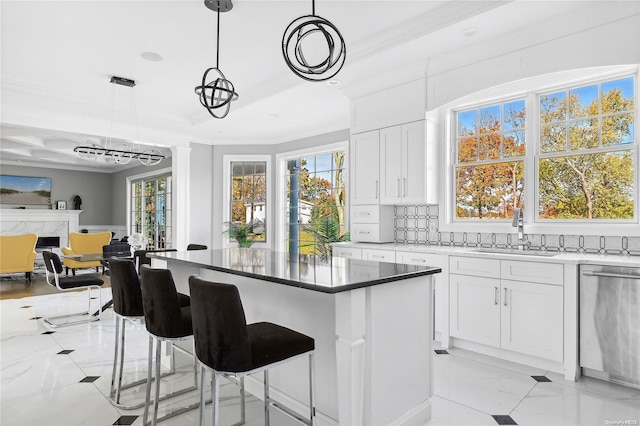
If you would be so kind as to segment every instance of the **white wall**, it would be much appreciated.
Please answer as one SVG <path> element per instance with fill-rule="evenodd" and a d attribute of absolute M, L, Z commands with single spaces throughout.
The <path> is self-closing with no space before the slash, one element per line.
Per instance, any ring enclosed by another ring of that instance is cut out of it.
<path fill-rule="evenodd" d="M 612 8 L 605 2 L 601 2 L 601 6 L 595 11 L 591 9 L 582 16 L 559 16 L 554 20 L 545 21 L 534 27 L 515 33 L 511 37 L 475 45 L 429 59 L 427 71 L 427 110 L 432 110 L 461 97 L 498 85 L 530 77 L 556 72 L 583 68 L 640 63 L 640 15 L 637 11 L 638 2 L 628 2 L 627 6 L 617 1 L 617 8 Z M 628 7 L 630 15 L 624 19 L 618 20 L 622 5 Z"/>

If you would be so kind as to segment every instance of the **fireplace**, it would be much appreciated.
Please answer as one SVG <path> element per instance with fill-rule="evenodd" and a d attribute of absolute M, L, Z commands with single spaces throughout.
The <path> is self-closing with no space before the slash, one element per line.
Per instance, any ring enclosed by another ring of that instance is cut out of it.
<path fill-rule="evenodd" d="M 55 248 L 59 248 L 60 246 L 60 237 L 58 236 L 46 236 L 44 237 L 38 237 L 36 244 L 36 249 L 43 249 L 43 250 Z"/>

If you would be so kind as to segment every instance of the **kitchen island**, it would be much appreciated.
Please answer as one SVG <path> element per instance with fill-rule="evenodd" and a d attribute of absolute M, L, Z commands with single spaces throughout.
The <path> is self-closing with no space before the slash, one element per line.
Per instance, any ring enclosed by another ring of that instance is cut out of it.
<path fill-rule="evenodd" d="M 360 425 L 423 425 L 431 418 L 432 372 L 431 352 L 432 342 L 432 274 L 439 273 L 439 268 L 336 258 L 323 258 L 311 256 L 290 256 L 286 253 L 260 249 L 224 249 L 181 252 L 150 253 L 153 267 L 165 267 L 171 270 L 178 290 L 188 294 L 188 277 L 196 273 L 206 280 L 235 284 L 239 289 L 248 322 L 268 321 L 283 325 L 313 337 L 316 342 L 316 424 L 353 426 Z M 306 361 L 300 360 L 275 368 L 270 377 L 273 395 L 295 410 L 304 413 L 308 390 L 306 375 Z M 247 381 L 248 392 L 262 398 L 260 376 Z"/>

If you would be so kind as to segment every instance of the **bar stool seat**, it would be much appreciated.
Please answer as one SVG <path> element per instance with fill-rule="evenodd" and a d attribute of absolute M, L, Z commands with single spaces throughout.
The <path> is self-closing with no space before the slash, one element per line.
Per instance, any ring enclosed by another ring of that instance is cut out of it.
<path fill-rule="evenodd" d="M 43 320 L 52 327 L 59 327 L 101 320 L 101 308 L 98 316 L 94 316 L 90 315 L 91 295 L 91 289 L 97 289 L 99 294 L 100 306 L 102 306 L 100 288 L 105 282 L 101 279 L 92 275 L 84 275 L 68 277 L 59 277 L 63 270 L 62 262 L 57 254 L 50 251 L 44 251 L 43 254 L 47 283 L 55 287 L 61 291 L 70 291 L 85 287 L 88 295 L 88 304 L 87 311 L 77 313 L 48 317 Z M 58 320 L 65 318 L 75 317 L 78 316 L 86 316 L 86 318 L 74 321 L 66 321 L 58 322 Z"/>
<path fill-rule="evenodd" d="M 169 397 L 180 395 L 197 389 L 197 370 L 195 352 L 190 354 L 193 360 L 194 381 L 193 385 L 164 396 L 160 397 L 161 363 L 161 342 L 171 343 L 175 349 L 183 350 L 178 346 L 172 344 L 182 340 L 193 339 L 193 330 L 191 314 L 191 307 L 186 303 L 191 300 L 186 296 L 178 294 L 170 271 L 166 269 L 154 269 L 145 265 L 141 266 L 140 283 L 146 329 L 149 334 L 149 355 L 145 405 L 143 424 L 147 425 L 148 414 L 151 403 L 153 406 L 153 411 L 151 425 L 155 426 L 157 422 L 170 418 L 198 407 L 200 402 L 174 410 L 158 418 L 159 402 Z M 155 372 L 152 376 L 154 362 L 153 350 L 154 340 L 156 344 L 155 359 Z M 151 382 L 155 380 L 154 397 L 151 401 Z"/>
<path fill-rule="evenodd" d="M 244 377 L 262 371 L 264 375 L 265 426 L 269 425 L 269 408 L 273 407 L 302 423 L 310 426 L 314 424 L 315 412 L 314 389 L 314 356 L 315 342 L 313 338 L 277 324 L 262 322 L 246 325 L 246 319 L 238 290 L 234 285 L 206 281 L 197 276 L 190 276 L 189 282 L 192 306 L 193 327 L 197 359 L 201 362 L 200 407 L 200 426 L 204 423 L 205 375 L 207 369 L 212 371 L 213 424 L 217 426 L 219 418 L 219 376 L 239 378 L 241 387 L 241 420 L 237 424 L 245 423 Z M 305 418 L 274 400 L 269 396 L 269 368 L 302 356 L 309 356 L 309 417 Z"/>

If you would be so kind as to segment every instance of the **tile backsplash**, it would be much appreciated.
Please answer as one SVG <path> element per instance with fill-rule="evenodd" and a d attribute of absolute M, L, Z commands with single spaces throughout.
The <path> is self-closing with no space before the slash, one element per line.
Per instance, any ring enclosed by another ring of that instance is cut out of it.
<path fill-rule="evenodd" d="M 432 245 L 462 247 L 513 248 L 517 247 L 517 233 L 447 232 L 438 232 L 439 205 L 417 205 L 415 206 L 395 206 L 394 213 L 395 242 L 399 244 Z M 583 253 L 629 255 L 640 256 L 640 237 L 585 235 L 533 234 L 526 234 L 530 250 L 536 250 L 569 253 Z"/>

